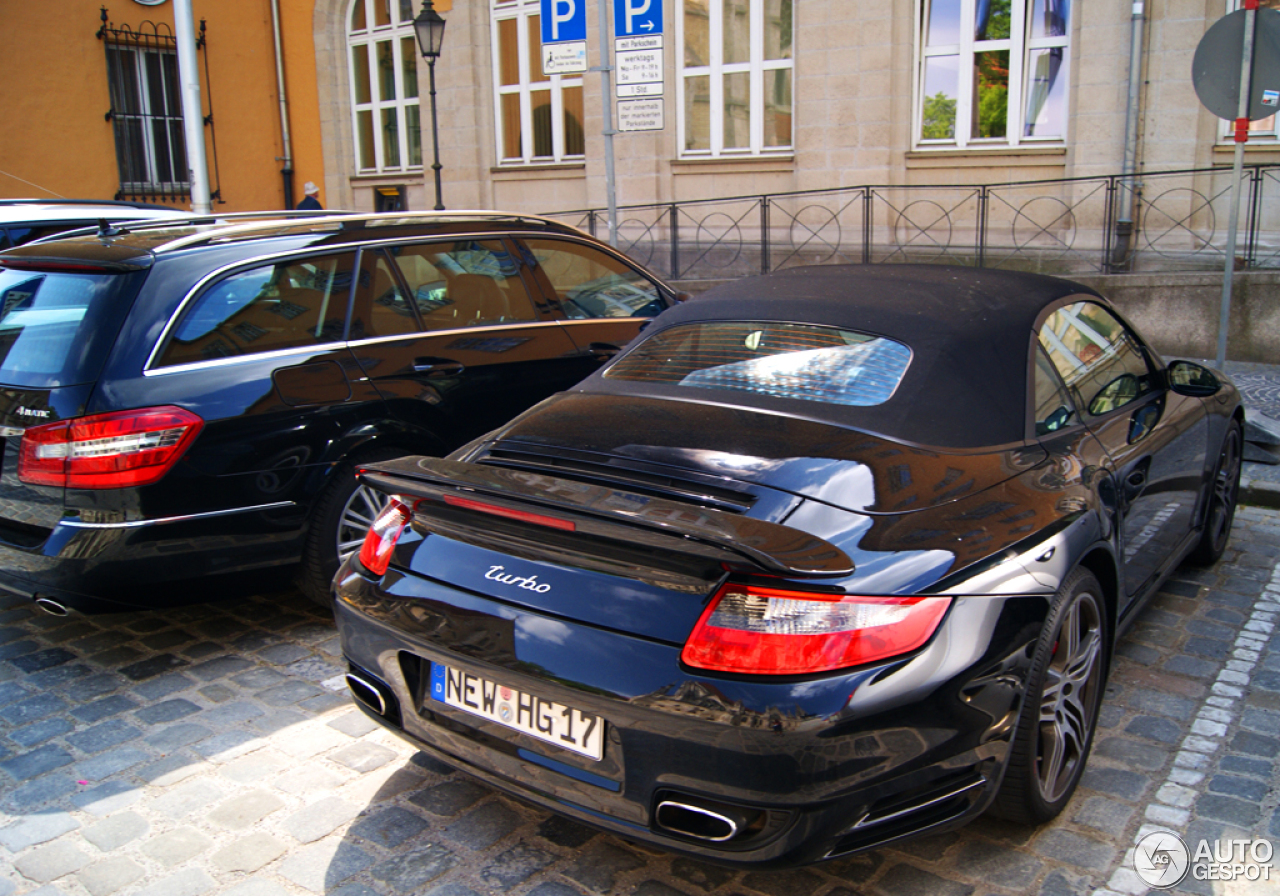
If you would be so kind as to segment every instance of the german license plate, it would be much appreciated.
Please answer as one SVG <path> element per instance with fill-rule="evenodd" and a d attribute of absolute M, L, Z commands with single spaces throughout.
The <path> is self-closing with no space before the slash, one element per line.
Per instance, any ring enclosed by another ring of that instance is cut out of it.
<path fill-rule="evenodd" d="M 489 681 L 473 674 L 438 663 L 433 663 L 431 675 L 431 697 L 447 705 L 573 752 L 598 760 L 603 757 L 604 723 L 597 717 L 568 706 Z"/>

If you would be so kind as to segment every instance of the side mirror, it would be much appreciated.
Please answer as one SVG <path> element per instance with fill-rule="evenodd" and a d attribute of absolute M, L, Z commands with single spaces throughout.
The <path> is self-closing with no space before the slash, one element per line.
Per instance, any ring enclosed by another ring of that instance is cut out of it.
<path fill-rule="evenodd" d="M 1222 387 L 1221 381 L 1209 369 L 1189 361 L 1180 360 L 1171 363 L 1167 369 L 1169 388 L 1177 394 L 1198 397 L 1208 397 L 1217 393 Z"/>

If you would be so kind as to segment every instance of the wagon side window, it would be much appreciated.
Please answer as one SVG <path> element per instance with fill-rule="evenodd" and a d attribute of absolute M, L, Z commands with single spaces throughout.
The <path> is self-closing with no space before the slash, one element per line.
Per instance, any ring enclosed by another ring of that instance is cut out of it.
<path fill-rule="evenodd" d="M 539 320 L 520 275 L 518 263 L 501 241 L 464 240 L 393 247 L 390 251 L 410 291 L 410 301 L 420 317 L 425 330 L 438 330 Z"/>
<path fill-rule="evenodd" d="M 523 241 L 528 251 L 526 262 L 543 292 L 558 304 L 568 319 L 654 317 L 666 308 L 658 285 L 644 274 L 612 256 L 594 248 L 566 240 L 532 238 Z"/>
<path fill-rule="evenodd" d="M 210 286 L 196 297 L 177 324 L 159 362 L 163 366 L 211 360 L 342 341 L 353 278 L 355 252 L 338 255 L 288 259 L 268 265 L 237 271 Z"/>

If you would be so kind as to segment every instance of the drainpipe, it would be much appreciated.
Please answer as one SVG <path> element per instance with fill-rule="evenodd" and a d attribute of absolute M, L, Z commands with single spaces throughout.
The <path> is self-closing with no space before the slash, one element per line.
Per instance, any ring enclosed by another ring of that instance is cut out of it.
<path fill-rule="evenodd" d="M 288 112 L 288 105 L 284 74 L 279 5 L 279 0 L 271 0 L 271 8 L 274 40 L 275 58 L 283 142 L 283 156 L 280 160 L 283 165 L 281 172 L 283 182 L 284 208 L 292 210 L 295 206 L 292 181 L 293 172 L 292 165 L 291 140 Z"/>
<path fill-rule="evenodd" d="M 1130 62 L 1121 190 L 1116 228 L 1116 238 L 1112 261 L 1112 270 L 1127 268 L 1131 262 L 1130 254 L 1134 227 L 1134 212 L 1136 204 L 1135 185 L 1139 137 L 1138 132 L 1141 108 L 1142 67 L 1145 24 L 1145 0 L 1132 0 Z"/>

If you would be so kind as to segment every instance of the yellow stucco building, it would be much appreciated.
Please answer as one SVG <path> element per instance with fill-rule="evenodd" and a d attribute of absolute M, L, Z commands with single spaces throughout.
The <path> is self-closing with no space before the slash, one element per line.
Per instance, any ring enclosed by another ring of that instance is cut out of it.
<path fill-rule="evenodd" d="M 183 209 L 189 206 L 178 75 L 173 36 L 173 4 L 164 0 L 58 0 L 57 4 L 0 0 L 0 76 L 6 86 L 0 128 L 0 198 L 116 198 L 158 202 Z M 313 0 L 194 0 L 194 10 L 210 185 L 215 212 L 273 209 L 301 201 L 306 180 L 325 187 L 313 31 Z M 278 10 L 281 66 L 286 104 L 281 103 L 272 5 Z M 286 167 L 282 105 L 286 107 L 293 174 L 282 174 Z"/>

